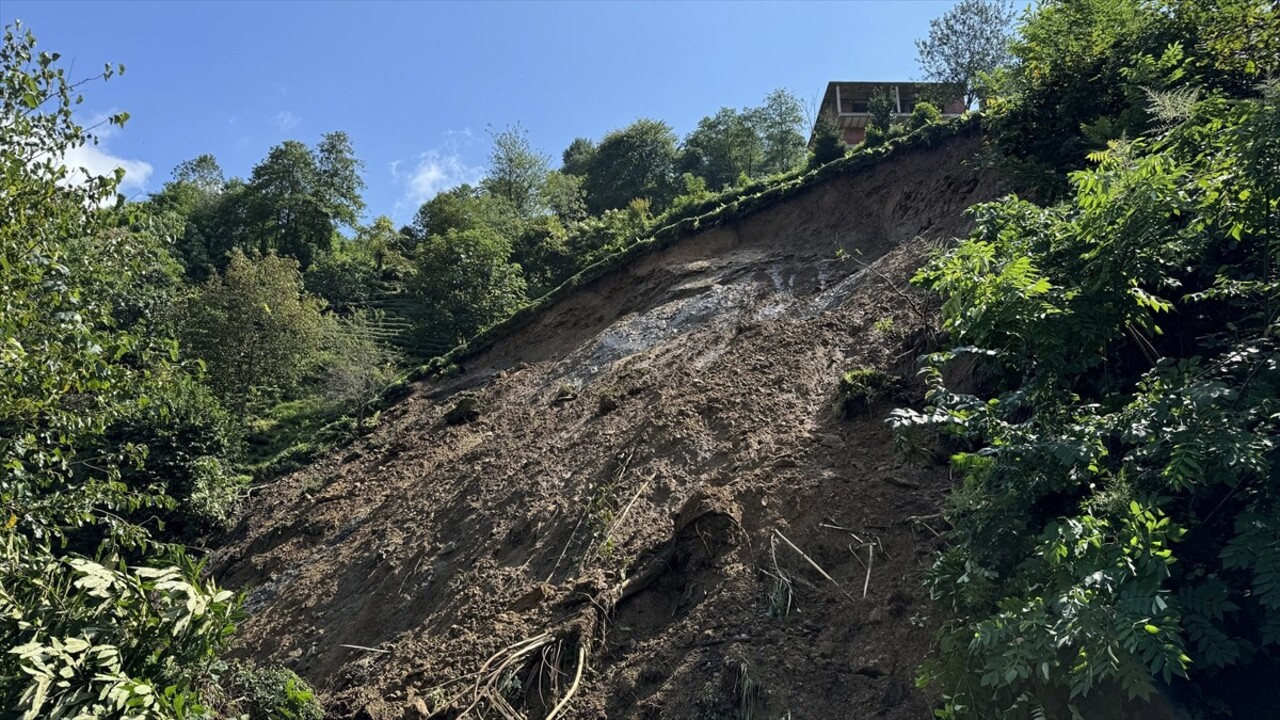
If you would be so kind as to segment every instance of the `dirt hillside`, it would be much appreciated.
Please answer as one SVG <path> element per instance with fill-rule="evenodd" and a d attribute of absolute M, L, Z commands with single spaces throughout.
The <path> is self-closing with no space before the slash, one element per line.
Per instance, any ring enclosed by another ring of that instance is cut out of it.
<path fill-rule="evenodd" d="M 912 683 L 937 623 L 920 581 L 938 542 L 929 525 L 948 487 L 945 465 L 898 452 L 883 419 L 896 402 L 920 402 L 912 373 L 929 308 L 905 283 L 932 243 L 965 232 L 964 207 L 995 196 L 998 184 L 972 166 L 979 139 L 970 133 L 937 148 L 901 150 L 875 167 L 835 179 L 757 215 L 696 234 L 599 280 L 551 307 L 521 331 L 465 362 L 460 376 L 417 385 L 410 396 L 383 413 L 377 432 L 256 494 L 247 515 L 212 561 L 220 580 L 247 591 L 252 615 L 241 630 L 242 653 L 287 664 L 318 687 L 332 717 L 731 718 L 926 718 L 933 700 Z M 908 380 L 847 420 L 836 405 L 839 375 L 852 367 L 878 367 Z"/>

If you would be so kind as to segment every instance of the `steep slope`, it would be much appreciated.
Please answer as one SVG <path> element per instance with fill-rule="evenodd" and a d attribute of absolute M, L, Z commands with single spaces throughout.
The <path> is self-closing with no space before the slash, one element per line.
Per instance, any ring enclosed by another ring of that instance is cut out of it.
<path fill-rule="evenodd" d="M 595 281 L 543 311 L 526 326 L 465 362 L 460 376 L 415 385 L 411 395 L 385 412 L 377 432 L 260 492 L 213 566 L 224 583 L 247 590 L 252 615 L 242 628 L 243 653 L 288 664 L 318 687 L 335 717 L 503 716 L 506 702 L 532 717 L 800 718 L 928 716 L 932 699 L 912 685 L 935 626 L 920 580 L 938 541 L 927 526 L 949 485 L 944 467 L 898 453 L 883 418 L 893 401 L 909 401 L 912 384 L 852 420 L 842 419 L 836 392 L 840 374 L 854 366 L 876 367 L 909 376 L 927 335 L 927 305 L 904 286 L 931 242 L 964 233 L 966 206 L 994 196 L 998 185 L 970 164 L 980 141 L 970 132 L 938 147 L 901 148 L 883 162 L 827 181 L 763 212 L 690 236 Z"/>

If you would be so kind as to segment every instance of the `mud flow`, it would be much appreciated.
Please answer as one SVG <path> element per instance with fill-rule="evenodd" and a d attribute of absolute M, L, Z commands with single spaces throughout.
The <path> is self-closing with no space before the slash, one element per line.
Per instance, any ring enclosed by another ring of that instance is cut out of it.
<path fill-rule="evenodd" d="M 911 149 L 730 225 L 705 230 L 604 277 L 546 309 L 525 327 L 464 363 L 461 375 L 416 386 L 412 395 L 385 412 L 378 431 L 262 491 L 213 564 L 221 581 L 246 591 L 252 616 L 242 625 L 240 653 L 291 666 L 319 689 L 331 716 L 342 718 L 928 718 L 935 699 L 913 684 L 938 623 L 921 581 L 940 544 L 938 511 L 949 486 L 944 459 L 926 448 L 901 447 L 883 420 L 895 405 L 920 402 L 914 360 L 934 339 L 935 309 L 907 281 L 932 250 L 967 230 L 964 208 L 997 195 L 998 184 L 972 167 L 979 140 L 968 134 L 933 149 Z M 847 418 L 837 391 L 840 375 L 854 367 L 878 369 L 903 380 Z"/>

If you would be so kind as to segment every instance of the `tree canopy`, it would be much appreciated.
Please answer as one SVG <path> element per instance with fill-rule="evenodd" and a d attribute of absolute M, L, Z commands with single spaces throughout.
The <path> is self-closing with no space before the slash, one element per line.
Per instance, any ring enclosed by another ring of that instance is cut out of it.
<path fill-rule="evenodd" d="M 946 83 L 958 89 L 966 107 L 971 107 L 978 99 L 980 77 L 1006 64 L 1009 59 L 1010 25 L 1014 15 L 1009 2 L 1005 0 L 961 0 L 941 16 L 930 21 L 930 29 L 927 37 L 916 41 L 919 63 L 927 80 Z"/>

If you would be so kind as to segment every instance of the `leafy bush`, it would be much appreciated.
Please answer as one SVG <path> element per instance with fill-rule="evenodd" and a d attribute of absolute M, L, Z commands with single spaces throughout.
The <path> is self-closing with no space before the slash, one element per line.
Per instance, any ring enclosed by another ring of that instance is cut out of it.
<path fill-rule="evenodd" d="M 124 467 L 121 479 L 139 490 L 158 488 L 174 500 L 174 508 L 158 514 L 166 523 L 166 537 L 175 538 L 191 537 L 226 525 L 245 480 L 230 473 L 229 462 L 240 450 L 241 430 L 206 387 L 193 377 L 178 372 L 147 384 L 140 395 L 141 401 L 129 404 L 106 430 L 98 452 L 119 452 L 122 447 L 131 446 L 145 449 L 146 459 L 142 467 Z"/>
<path fill-rule="evenodd" d="M 1068 191 L 1063 173 L 1081 168 L 1088 152 L 1104 148 L 1110 140 L 1140 135 L 1150 129 L 1148 90 L 1164 91 L 1190 87 L 1237 96 L 1255 96 L 1257 83 L 1280 72 L 1280 58 L 1274 50 L 1280 42 L 1280 25 L 1275 4 L 1250 0 L 1080 0 L 1047 3 L 1026 15 L 1011 46 L 1016 63 L 1008 71 L 989 73 L 989 136 L 1006 175 L 1045 198 L 1053 199 Z"/>
<path fill-rule="evenodd" d="M 198 579 L 201 569 L 176 551 L 163 559 L 174 564 L 169 567 L 131 566 L 79 557 L 55 557 L 46 546 L 29 544 L 20 534 L 8 533 L 0 542 L 0 617 L 0 644 L 9 649 L 0 659 L 0 695 L 8 708 L 28 719 L 51 717 L 115 717 L 180 718 L 200 715 L 199 694 L 212 677 L 207 670 L 228 640 L 240 604 L 233 594 Z"/>
<path fill-rule="evenodd" d="M 977 228 L 967 241 L 929 265 L 916 280 L 943 295 L 945 325 L 959 347 L 931 357 L 929 406 L 925 412 L 897 411 L 897 424 L 937 426 L 977 452 L 959 452 L 952 461 L 966 478 L 951 500 L 949 548 L 936 563 L 929 580 L 932 593 L 952 614 L 941 635 L 941 657 L 925 674 L 944 689 L 946 717 L 1088 717 L 1137 716 L 1165 685 L 1203 706 L 1250 717 L 1275 706 L 1275 686 L 1254 689 L 1262 699 L 1216 692 L 1219 680 L 1253 672 L 1264 675 L 1280 645 L 1280 464 L 1280 333 L 1273 302 L 1280 290 L 1280 180 L 1280 89 L 1273 81 L 1259 100 L 1208 98 L 1197 103 L 1159 96 L 1152 111 L 1167 129 L 1093 154 L 1095 168 L 1071 174 L 1072 199 L 1046 208 L 1013 197 L 974 209 Z M 992 398 L 954 393 L 942 380 L 941 366 L 962 353 L 987 354 L 1005 368 L 1005 383 Z"/>
<path fill-rule="evenodd" d="M 912 111 L 907 124 L 909 129 L 913 131 L 922 128 L 927 125 L 938 122 L 941 118 L 941 112 L 936 106 L 928 102 L 919 102 Z"/>
<path fill-rule="evenodd" d="M 0 618 L 0 707 L 27 720 L 48 717 L 121 717 L 178 718 L 202 715 L 201 692 L 216 654 L 225 646 L 239 603 L 231 594 L 200 578 L 200 568 L 172 548 L 158 544 L 130 516 L 142 510 L 171 504 L 164 495 L 121 482 L 125 468 L 145 467 L 146 450 L 130 442 L 103 452 L 105 432 L 150 397 L 141 391 L 174 376 L 173 339 L 157 334 L 156 324 L 126 318 L 112 302 L 113 294 L 90 292 L 95 287 L 125 288 L 141 278 L 126 235 L 113 233 L 109 242 L 82 242 L 113 227 L 101 208 L 113 199 L 123 171 L 110 178 L 66 167 L 66 152 L 94 139 L 71 120 L 79 90 L 67 82 L 57 54 L 36 51 L 35 38 L 15 24 L 5 30 L 0 58 L 0 226 L 0 287 L 4 288 L 4 310 L 0 318 Z M 79 541 L 91 533 L 102 542 L 86 550 Z M 123 125 L 126 113 L 110 117 L 110 124 Z M 108 66 L 102 76 L 109 77 L 122 69 Z"/>
<path fill-rule="evenodd" d="M 321 396 L 342 412 L 356 407 L 357 422 L 363 419 L 364 406 L 398 375 L 399 355 L 379 342 L 376 335 L 377 317 L 372 313 L 359 311 L 327 324 L 318 363 L 320 377 L 314 382 Z"/>
<path fill-rule="evenodd" d="M 901 379 L 874 368 L 858 367 L 843 373 L 840 379 L 839 388 L 840 407 L 844 417 L 851 418 L 866 413 L 875 402 L 885 399 L 890 392 L 901 388 Z"/>
<path fill-rule="evenodd" d="M 291 670 L 281 666 L 261 666 L 248 661 L 240 661 L 232 664 L 222 687 L 232 711 L 251 720 L 323 720 L 324 712 L 311 687 Z"/>

